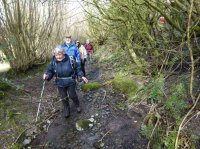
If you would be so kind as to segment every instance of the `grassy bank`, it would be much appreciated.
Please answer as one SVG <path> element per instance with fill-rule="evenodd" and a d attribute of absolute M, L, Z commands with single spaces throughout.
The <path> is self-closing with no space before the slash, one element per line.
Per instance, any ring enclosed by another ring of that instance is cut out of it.
<path fill-rule="evenodd" d="M 95 57 L 98 62 L 99 66 L 110 75 L 112 74 L 111 80 L 111 85 L 116 91 L 126 95 L 128 102 L 125 102 L 127 107 L 134 107 L 141 103 L 147 106 L 147 107 L 151 107 L 148 112 L 145 116 L 144 121 L 141 127 L 141 134 L 149 140 L 149 147 L 155 148 L 170 149 L 174 148 L 179 126 L 184 117 L 193 105 L 191 101 L 189 92 L 190 84 L 190 72 L 182 72 L 175 75 L 169 76 L 165 73 L 159 73 L 152 75 L 146 76 L 144 72 L 141 68 L 136 67 L 131 61 L 126 53 L 121 49 L 113 49 L 111 45 L 107 46 L 103 45 L 95 54 Z M 179 140 L 178 144 L 180 148 L 188 147 L 189 148 L 194 149 L 199 147 L 200 135 L 200 130 L 196 127 L 198 127 L 199 118 L 192 120 L 193 116 L 198 114 L 198 111 L 194 110 L 188 118 L 192 121 L 188 121 L 187 125 L 188 126 L 184 128 L 184 132 L 182 131 L 179 136 Z M 199 78 L 196 73 L 194 80 L 195 80 L 193 86 L 195 92 L 199 89 Z M 155 65 L 150 67 L 156 67 Z M 196 106 L 197 109 L 200 106 Z"/>

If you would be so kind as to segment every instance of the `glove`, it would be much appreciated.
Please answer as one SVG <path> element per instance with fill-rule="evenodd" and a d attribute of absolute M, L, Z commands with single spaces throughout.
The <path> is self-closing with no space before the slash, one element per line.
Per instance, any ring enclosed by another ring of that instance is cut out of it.
<path fill-rule="evenodd" d="M 48 75 L 46 74 L 43 75 L 43 80 L 47 80 L 48 79 Z"/>

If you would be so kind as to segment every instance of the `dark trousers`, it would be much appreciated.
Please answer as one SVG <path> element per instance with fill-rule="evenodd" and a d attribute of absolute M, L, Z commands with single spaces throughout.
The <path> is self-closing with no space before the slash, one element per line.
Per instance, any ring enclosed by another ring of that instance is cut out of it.
<path fill-rule="evenodd" d="M 58 90 L 60 95 L 63 100 L 65 100 L 65 102 L 68 106 L 69 105 L 69 101 L 68 97 L 72 99 L 74 104 L 75 104 L 76 107 L 79 107 L 79 102 L 77 94 L 76 95 L 75 85 L 71 85 L 73 86 L 65 87 L 58 87 Z"/>
<path fill-rule="evenodd" d="M 85 60 L 81 60 L 81 69 L 84 75 L 84 78 L 86 76 L 85 69 Z"/>

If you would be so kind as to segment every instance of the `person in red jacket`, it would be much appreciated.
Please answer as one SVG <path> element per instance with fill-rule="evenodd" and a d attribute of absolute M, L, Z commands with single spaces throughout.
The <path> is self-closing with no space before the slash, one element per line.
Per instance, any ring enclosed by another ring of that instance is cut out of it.
<path fill-rule="evenodd" d="M 94 51 L 93 45 L 91 44 L 89 38 L 88 40 L 87 38 L 86 43 L 84 46 L 87 52 L 87 59 L 88 65 L 92 59 L 92 54 Z"/>

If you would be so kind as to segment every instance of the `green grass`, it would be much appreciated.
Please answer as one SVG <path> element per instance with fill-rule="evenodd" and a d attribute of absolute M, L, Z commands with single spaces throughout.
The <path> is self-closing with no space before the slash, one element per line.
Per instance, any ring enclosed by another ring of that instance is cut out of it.
<path fill-rule="evenodd" d="M 112 81 L 113 88 L 117 90 L 122 93 L 129 95 L 133 95 L 138 90 L 138 86 L 136 82 L 135 81 L 130 79 L 126 76 L 121 75 L 117 75 Z"/>
<path fill-rule="evenodd" d="M 83 85 L 82 88 L 84 92 L 85 90 L 85 92 L 94 90 L 98 89 L 102 87 L 102 84 L 101 84 L 97 82 L 91 82 L 93 83 L 88 83 Z"/>

